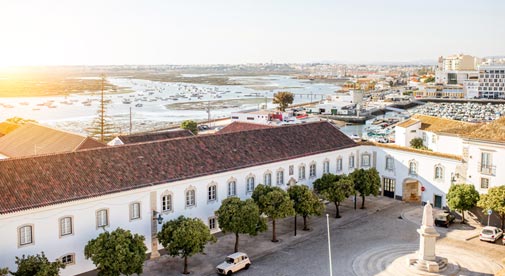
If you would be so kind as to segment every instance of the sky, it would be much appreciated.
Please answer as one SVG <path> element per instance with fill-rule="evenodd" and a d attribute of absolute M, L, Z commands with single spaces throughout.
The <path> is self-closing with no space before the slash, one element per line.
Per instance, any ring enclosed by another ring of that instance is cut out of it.
<path fill-rule="evenodd" d="M 410 62 L 430 60 L 434 61 L 441 55 L 464 53 L 478 56 L 505 55 L 505 1 L 499 0 L 470 1 L 466 0 L 427 0 L 423 1 L 389 0 L 348 1 L 328 0 L 159 0 L 0 0 L 0 66 L 48 65 L 198 64 L 278 63 L 332 62 L 347 63 Z"/>

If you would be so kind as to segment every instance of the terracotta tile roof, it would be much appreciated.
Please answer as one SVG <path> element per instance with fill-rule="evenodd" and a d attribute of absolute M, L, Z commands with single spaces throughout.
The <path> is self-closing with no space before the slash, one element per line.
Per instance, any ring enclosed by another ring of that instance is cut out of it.
<path fill-rule="evenodd" d="M 326 152 L 359 146 L 335 127 L 325 121 L 298 125 L 285 126 L 215 135 L 207 135 L 94 149 L 60 154 L 14 159 L 0 160 L 0 213 L 6 213 L 87 198 L 159 184 L 208 175 Z"/>
<path fill-rule="evenodd" d="M 432 152 L 434 151 L 416 149 L 409 147 L 400 146 L 395 144 L 390 144 L 378 143 L 370 141 L 364 141 L 366 142 L 361 142 L 358 144 L 365 145 L 370 145 L 380 147 L 393 149 L 400 150 L 408 152 L 417 153 L 427 155 L 440 157 L 462 161 L 464 157 L 457 155 L 448 154 L 437 152 Z"/>
<path fill-rule="evenodd" d="M 171 130 L 173 131 L 155 132 L 145 133 L 141 133 L 129 135 L 122 135 L 117 137 L 125 144 L 129 144 L 136 143 L 153 141 L 170 139 L 193 136 L 192 132 L 188 130 Z"/>
<path fill-rule="evenodd" d="M 20 125 L 14 123 L 8 122 L 1 122 L 0 125 L 0 136 L 6 135 L 7 134 L 19 127 Z"/>
<path fill-rule="evenodd" d="M 415 114 L 409 119 L 396 125 L 402 127 L 407 127 L 412 125 L 419 121 L 421 122 L 421 130 L 433 132 L 437 132 L 455 128 L 464 127 L 474 125 L 474 123 L 465 122 L 432 116 L 425 115 L 419 114 Z"/>
<path fill-rule="evenodd" d="M 108 146 L 104 144 L 89 137 L 85 137 L 87 138 L 75 149 L 78 150 L 92 149 L 97 148 L 106 147 Z"/>
<path fill-rule="evenodd" d="M 224 128 L 217 132 L 218 134 L 229 133 L 240 131 L 252 130 L 259 129 L 264 129 L 276 127 L 275 126 L 260 124 L 250 123 L 240 122 L 232 122 L 232 123 L 224 127 Z"/>
<path fill-rule="evenodd" d="M 505 142 L 505 116 L 498 119 L 490 122 L 485 123 L 473 124 L 464 126 L 457 128 L 449 129 L 442 132 L 444 133 L 448 133 L 457 135 L 463 137 L 476 139 L 483 140 L 495 141 L 500 142 Z"/>
<path fill-rule="evenodd" d="M 91 143 L 90 138 L 83 136 L 59 130 L 33 123 L 26 123 L 8 134 L 0 138 L 0 153 L 11 158 L 37 155 L 50 154 L 75 151 L 84 148 L 91 148 L 105 145 L 95 141 Z"/>

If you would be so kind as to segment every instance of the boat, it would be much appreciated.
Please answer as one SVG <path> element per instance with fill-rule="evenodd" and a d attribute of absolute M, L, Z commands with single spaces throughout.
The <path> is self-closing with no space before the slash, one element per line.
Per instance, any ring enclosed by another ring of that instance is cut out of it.
<path fill-rule="evenodd" d="M 136 107 L 141 107 L 144 105 L 140 103 L 139 103 L 134 106 Z"/>

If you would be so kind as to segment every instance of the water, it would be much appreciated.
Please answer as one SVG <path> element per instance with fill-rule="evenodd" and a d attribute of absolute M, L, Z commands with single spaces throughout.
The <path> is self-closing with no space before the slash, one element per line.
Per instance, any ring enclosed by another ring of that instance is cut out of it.
<path fill-rule="evenodd" d="M 134 131 L 143 131 L 151 129 L 162 128 L 169 123 L 178 122 L 188 119 L 200 120 L 209 118 L 205 109 L 189 109 L 170 108 L 165 105 L 176 103 L 189 102 L 209 101 L 220 104 L 213 105 L 210 112 L 213 119 L 228 117 L 233 112 L 258 108 L 261 103 L 266 102 L 268 108 L 276 107 L 271 102 L 274 93 L 280 91 L 289 91 L 295 94 L 294 104 L 318 100 L 340 89 L 338 85 L 323 83 L 316 83 L 305 80 L 294 79 L 288 76 L 278 76 L 272 75 L 256 77 L 232 77 L 231 79 L 245 85 L 215 85 L 162 82 L 137 79 L 119 78 L 109 78 L 108 81 L 118 86 L 127 88 L 133 92 L 112 94 L 107 93 L 105 98 L 109 101 L 106 114 L 111 117 L 114 124 L 124 133 L 129 123 L 129 116 L 131 107 Z M 95 117 L 99 108 L 100 93 L 72 94 L 67 96 L 0 98 L 0 122 L 13 116 L 34 119 L 43 124 L 49 125 L 75 132 L 86 134 L 86 129 Z M 230 106 L 224 106 L 226 101 L 239 100 L 243 102 Z M 125 99 L 132 100 L 131 104 L 122 103 Z M 199 94 L 200 98 L 191 95 Z M 187 98 L 179 97 L 184 94 Z M 142 107 L 135 106 L 142 103 Z M 178 95 L 178 100 L 173 99 Z"/>

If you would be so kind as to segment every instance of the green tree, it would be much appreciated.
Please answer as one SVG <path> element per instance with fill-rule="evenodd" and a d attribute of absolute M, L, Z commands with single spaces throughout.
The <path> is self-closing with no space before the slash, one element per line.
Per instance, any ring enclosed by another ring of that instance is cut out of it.
<path fill-rule="evenodd" d="M 380 186 L 380 176 L 378 172 L 375 168 L 371 168 L 367 170 L 362 169 L 358 169 L 352 172 L 350 175 L 354 183 L 354 190 L 359 193 L 362 200 L 362 204 L 361 209 L 365 209 L 365 197 L 371 195 L 377 196 L 379 192 Z"/>
<path fill-rule="evenodd" d="M 43 251 L 41 254 L 34 255 L 22 256 L 21 258 L 17 257 L 15 262 L 18 267 L 16 272 L 9 272 L 15 276 L 55 276 L 59 275 L 59 270 L 65 267 L 58 259 L 54 262 L 50 262 L 45 255 Z"/>
<path fill-rule="evenodd" d="M 342 201 L 343 201 L 353 194 L 354 194 L 354 185 L 352 179 L 345 175 L 337 177 L 336 181 L 332 182 L 326 189 L 321 192 L 322 197 L 327 200 L 334 203 L 336 208 L 336 214 L 335 218 L 340 218 L 339 208 Z"/>
<path fill-rule="evenodd" d="M 248 234 L 254 236 L 261 232 L 265 231 L 267 227 L 265 219 L 260 216 L 260 212 L 258 207 L 252 199 L 248 199 L 244 201 L 237 197 L 229 197 L 223 201 L 219 209 L 215 213 L 218 218 L 218 222 L 221 229 L 224 233 L 230 232 L 235 234 L 235 241 L 234 252 L 238 252 L 239 238 L 239 234 Z"/>
<path fill-rule="evenodd" d="M 7 276 L 9 273 L 8 268 L 0 268 L 0 276 Z"/>
<path fill-rule="evenodd" d="M 274 104 L 278 104 L 279 106 L 279 110 L 281 111 L 285 111 L 285 110 L 289 105 L 293 103 L 294 99 L 294 95 L 293 93 L 284 91 L 285 92 L 278 92 L 274 94 L 273 101 Z"/>
<path fill-rule="evenodd" d="M 183 130 L 184 129 L 191 131 L 195 136 L 198 132 L 198 127 L 197 122 L 196 122 L 192 120 L 186 120 L 182 122 L 180 126 Z"/>
<path fill-rule="evenodd" d="M 109 276 L 129 275 L 142 273 L 143 264 L 146 258 L 146 252 L 147 248 L 144 243 L 145 238 L 141 235 L 133 234 L 128 230 L 118 228 L 111 232 L 106 232 L 102 233 L 95 239 L 90 240 L 85 247 L 84 252 L 86 259 L 91 259 L 98 269 L 98 275 Z"/>
<path fill-rule="evenodd" d="M 293 202 L 293 206 L 295 211 L 295 219 L 297 214 L 302 215 L 304 225 L 303 230 L 309 230 L 307 226 L 307 217 L 311 215 L 320 215 L 324 209 L 324 205 L 315 194 L 314 192 L 310 190 L 308 186 L 304 185 L 295 185 L 290 187 L 287 191 L 290 197 Z M 296 229 L 296 222 L 295 227 Z"/>
<path fill-rule="evenodd" d="M 501 221 L 501 228 L 505 230 L 505 185 L 493 187 L 488 190 L 487 194 L 480 195 L 480 199 L 477 204 L 477 206 L 482 208 L 485 210 L 492 210 L 497 213 L 500 217 Z"/>
<path fill-rule="evenodd" d="M 435 77 L 433 76 L 431 76 L 429 77 L 424 80 L 424 83 L 431 83 L 435 82 Z"/>
<path fill-rule="evenodd" d="M 272 219 L 272 242 L 278 242 L 276 235 L 276 220 L 278 219 L 287 217 L 295 214 L 293 207 L 293 202 L 290 198 L 287 192 L 278 187 L 267 186 L 260 184 L 255 189 L 252 196 L 253 199 L 257 204 L 261 212 L 263 213 Z"/>
<path fill-rule="evenodd" d="M 112 120 L 107 114 L 107 105 L 111 100 L 105 100 L 104 95 L 104 84 L 106 81 L 105 75 L 101 75 L 101 98 L 99 108 L 97 111 L 97 116 L 92 122 L 91 126 L 87 130 L 90 136 L 102 142 L 108 142 L 113 139 L 117 132 L 112 122 Z"/>
<path fill-rule="evenodd" d="M 424 149 L 425 147 L 423 143 L 423 139 L 421 138 L 414 138 L 410 141 L 410 145 L 412 148 L 419 149 Z"/>
<path fill-rule="evenodd" d="M 452 209 L 461 211 L 462 215 L 462 220 L 464 224 L 464 211 L 469 210 L 475 206 L 479 200 L 479 194 L 475 189 L 474 185 L 470 184 L 456 184 L 451 186 L 446 196 L 448 206 Z"/>
<path fill-rule="evenodd" d="M 328 173 L 323 175 L 321 178 L 316 179 L 313 183 L 314 189 L 318 194 L 322 196 L 322 192 L 332 186 L 333 183 L 337 181 L 340 176 L 334 174 Z"/>
<path fill-rule="evenodd" d="M 169 255 L 174 257 L 177 256 L 184 258 L 184 269 L 183 274 L 189 274 L 187 267 L 188 265 L 188 258 L 198 253 L 203 253 L 205 246 L 208 242 L 215 242 L 216 238 L 211 234 L 209 229 L 199 218 L 189 218 L 181 216 L 176 219 L 164 223 L 162 229 L 158 234 L 158 238 L 167 251 Z"/>

